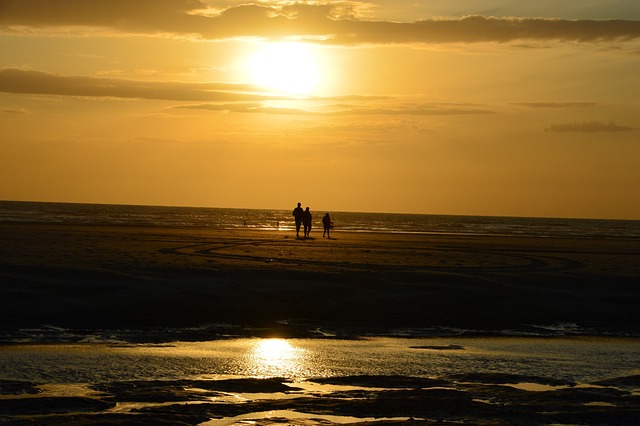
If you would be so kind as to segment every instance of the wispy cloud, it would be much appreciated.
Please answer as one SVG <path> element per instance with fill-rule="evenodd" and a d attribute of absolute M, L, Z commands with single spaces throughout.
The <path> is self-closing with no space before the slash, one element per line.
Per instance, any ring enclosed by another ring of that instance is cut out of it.
<path fill-rule="evenodd" d="M 356 8 L 347 2 L 335 4 L 308 4 L 298 3 L 276 6 L 252 4 L 231 7 L 215 12 L 205 2 L 197 0 L 66 0 L 0 0 L 0 29 L 7 31 L 18 31 L 22 28 L 40 28 L 73 27 L 80 29 L 95 27 L 122 32 L 184 36 L 192 36 L 209 40 L 246 37 L 286 38 L 297 37 L 319 42 L 336 44 L 445 43 L 506 42 L 528 40 L 551 40 L 589 42 L 640 39 L 640 21 L 612 20 L 608 21 L 517 18 L 500 18 L 481 16 L 470 16 L 457 19 L 432 19 L 409 22 L 374 21 L 360 18 Z"/>
<path fill-rule="evenodd" d="M 333 97 L 294 98 L 261 92 L 256 86 L 241 84 L 211 83 L 151 82 L 134 80 L 80 76 L 67 76 L 37 71 L 12 68 L 0 69 L 0 92 L 21 94 L 90 97 L 99 97 L 199 102 L 199 104 L 185 105 L 176 108 L 251 113 L 299 115 L 403 115 L 424 116 L 447 115 L 492 114 L 493 111 L 474 104 L 425 104 L 393 102 L 393 98 L 385 96 L 364 96 L 352 95 Z M 313 109 L 267 105 L 265 101 L 283 101 L 281 100 L 313 102 Z M 375 106 L 380 101 L 385 101 L 385 107 Z M 326 104 L 338 100 L 340 104 Z"/>
<path fill-rule="evenodd" d="M 621 132 L 633 130 L 635 128 L 618 125 L 611 121 L 607 123 L 602 123 L 594 121 L 587 122 L 582 122 L 565 124 L 553 124 L 549 127 L 545 129 L 545 131 L 556 132 L 579 132 L 590 133 L 613 132 Z"/>
<path fill-rule="evenodd" d="M 218 104 L 210 103 L 204 104 L 186 105 L 174 107 L 177 109 L 187 109 L 200 110 L 215 111 L 238 112 L 250 112 L 257 109 L 262 107 L 262 103 L 248 102 L 242 102 L 238 103 L 224 103 Z"/>
<path fill-rule="evenodd" d="M 532 108 L 583 108 L 596 107 L 598 104 L 595 102 L 523 102 L 514 104 L 517 105 Z"/>
<path fill-rule="evenodd" d="M 256 93 L 259 89 L 254 86 L 239 84 L 209 83 L 149 82 L 120 79 L 100 78 L 81 76 L 66 76 L 30 70 L 7 68 L 0 71 L 0 92 L 27 94 L 97 97 L 133 98 L 144 99 L 185 101 L 218 102 L 236 102 L 257 101 L 269 99 L 287 99 L 285 98 Z"/>
<path fill-rule="evenodd" d="M 331 114 L 350 115 L 404 115 L 427 116 L 454 115 L 465 115 L 488 114 L 493 114 L 494 112 L 488 109 L 476 108 L 442 107 L 434 107 L 430 108 L 420 107 L 379 108 L 355 107 L 333 113 Z"/>
<path fill-rule="evenodd" d="M 427 107 L 420 105 L 413 106 L 407 105 L 396 107 L 389 107 L 385 108 L 377 107 L 352 106 L 347 104 L 330 106 L 312 110 L 298 108 L 266 106 L 258 103 L 243 103 L 241 104 L 196 104 L 176 107 L 182 109 L 199 109 L 213 111 L 222 111 L 252 113 L 298 115 L 341 116 L 369 115 L 374 116 L 378 115 L 397 116 L 405 115 L 414 116 L 470 115 L 483 114 L 493 114 L 494 112 L 490 110 L 481 108 L 461 107 L 457 104 L 449 105 L 444 104 Z M 329 100 L 332 98 L 315 98 L 316 101 Z"/>
<path fill-rule="evenodd" d="M 23 109 L 15 108 L 0 108 L 0 113 L 11 114 L 24 114 L 27 112 Z"/>

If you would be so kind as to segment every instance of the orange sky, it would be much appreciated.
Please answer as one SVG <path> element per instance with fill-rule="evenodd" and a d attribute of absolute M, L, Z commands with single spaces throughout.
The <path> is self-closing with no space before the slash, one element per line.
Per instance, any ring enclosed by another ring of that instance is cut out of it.
<path fill-rule="evenodd" d="M 636 0 L 506 2 L 498 0 L 316 2 L 168 0 L 0 0 L 0 199 L 253 208 L 288 208 L 300 201 L 316 210 L 640 219 L 640 9 Z"/>

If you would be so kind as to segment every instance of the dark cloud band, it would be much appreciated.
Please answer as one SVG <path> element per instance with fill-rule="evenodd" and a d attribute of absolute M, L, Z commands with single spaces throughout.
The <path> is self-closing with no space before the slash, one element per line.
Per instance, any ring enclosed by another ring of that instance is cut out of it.
<path fill-rule="evenodd" d="M 131 80 L 100 78 L 81 76 L 65 76 L 37 71 L 9 68 L 0 70 L 0 92 L 10 93 L 94 97 L 136 98 L 143 99 L 185 101 L 247 102 L 279 98 L 250 92 L 257 92 L 258 88 L 248 85 L 215 83 L 148 82 Z"/>
<path fill-rule="evenodd" d="M 344 10 L 344 6 L 299 4 L 276 7 L 251 4 L 229 8 L 214 15 L 204 2 L 196 0 L 58 0 L 0 0 L 0 29 L 18 31 L 20 27 L 39 28 L 74 27 L 99 27 L 121 32 L 152 34 L 172 34 L 178 36 L 190 36 L 211 40 L 245 37 L 257 37 L 274 38 L 297 37 L 324 43 L 349 45 L 370 43 L 379 44 L 507 42 L 525 40 L 550 40 L 588 42 L 640 39 L 640 21 L 624 20 L 581 20 L 514 18 L 500 18 L 480 16 L 470 16 L 459 19 L 428 19 L 409 23 L 401 22 L 375 21 L 357 19 L 355 14 Z"/>

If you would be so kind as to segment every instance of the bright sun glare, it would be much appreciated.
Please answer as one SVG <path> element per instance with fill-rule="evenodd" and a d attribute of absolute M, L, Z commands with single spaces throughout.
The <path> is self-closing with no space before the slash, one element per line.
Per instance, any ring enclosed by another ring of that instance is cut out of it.
<path fill-rule="evenodd" d="M 265 44 L 248 58 L 246 64 L 252 83 L 263 87 L 269 90 L 291 94 L 309 95 L 316 91 L 320 78 L 319 63 L 313 47 L 303 43 L 283 42 L 281 43 L 269 43 Z"/>
<path fill-rule="evenodd" d="M 260 340 L 254 346 L 249 358 L 249 363 L 253 375 L 264 377 L 289 376 L 294 374 L 302 368 L 303 364 L 303 349 L 294 347 L 287 340 L 274 338 Z"/>
<path fill-rule="evenodd" d="M 285 340 L 279 339 L 268 339 L 260 342 L 256 349 L 256 356 L 264 361 L 271 362 L 277 362 L 291 358 L 295 352 L 290 343 Z"/>

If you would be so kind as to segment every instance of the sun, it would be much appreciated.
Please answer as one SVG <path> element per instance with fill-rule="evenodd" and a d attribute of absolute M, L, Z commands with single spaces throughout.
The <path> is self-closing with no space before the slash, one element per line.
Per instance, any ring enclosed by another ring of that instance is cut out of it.
<path fill-rule="evenodd" d="M 320 65 L 314 47 L 306 43 L 292 42 L 281 42 L 277 43 L 266 43 L 262 45 L 252 54 L 247 58 L 246 66 L 251 82 L 268 90 L 289 94 L 310 95 L 317 91 L 320 81 Z"/>

